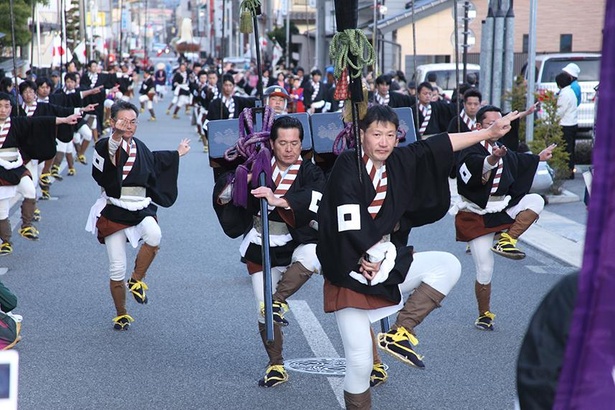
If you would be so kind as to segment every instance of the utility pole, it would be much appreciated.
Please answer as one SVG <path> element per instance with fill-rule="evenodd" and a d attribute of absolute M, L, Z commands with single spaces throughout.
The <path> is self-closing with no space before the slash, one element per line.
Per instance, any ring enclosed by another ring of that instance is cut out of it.
<path fill-rule="evenodd" d="M 316 36 L 317 52 L 315 66 L 320 69 L 324 71 L 326 65 L 327 57 L 327 47 L 325 47 L 326 41 L 326 21 L 325 4 L 325 0 L 318 0 L 317 5 L 317 38 Z"/>
<path fill-rule="evenodd" d="M 535 72 L 536 39 L 537 2 L 537 0 L 530 0 L 530 21 L 528 45 L 528 62 L 526 72 L 528 80 L 527 83 L 527 107 L 528 107 L 534 104 Z M 530 115 L 526 117 L 526 142 L 528 143 L 533 140 L 534 125 L 534 116 Z"/>
<path fill-rule="evenodd" d="M 379 4 L 378 0 L 374 0 L 373 7 L 373 27 L 372 40 L 374 51 L 375 56 L 373 66 L 373 75 L 375 78 L 378 74 L 378 54 L 379 56 L 378 47 L 377 33 L 378 31 L 377 25 L 378 19 L 378 10 Z"/>
<path fill-rule="evenodd" d="M 290 69 L 291 54 L 290 21 L 290 14 L 292 6 L 292 0 L 284 0 L 286 7 L 286 41 L 286 70 Z"/>
<path fill-rule="evenodd" d="M 120 18 L 119 25 L 119 45 L 118 49 L 119 53 L 119 60 L 122 61 L 123 57 L 123 19 L 124 15 L 123 6 L 123 0 L 119 0 L 118 6 L 119 8 L 119 14 Z"/>
<path fill-rule="evenodd" d="M 146 66 L 148 61 L 147 42 L 147 35 L 148 13 L 148 0 L 145 0 L 145 13 L 143 29 L 144 30 L 143 37 L 143 43 L 144 57 L 143 61 Z M 148 67 L 144 66 L 144 70 Z"/>

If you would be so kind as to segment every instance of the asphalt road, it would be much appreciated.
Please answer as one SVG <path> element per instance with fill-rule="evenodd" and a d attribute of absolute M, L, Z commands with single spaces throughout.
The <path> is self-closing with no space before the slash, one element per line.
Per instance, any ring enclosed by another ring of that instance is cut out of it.
<path fill-rule="evenodd" d="M 90 166 L 77 165 L 77 175 L 52 184 L 51 193 L 58 200 L 40 201 L 43 218 L 38 225 L 42 238 L 36 242 L 25 241 L 14 229 L 14 254 L 0 259 L 0 265 L 10 269 L 0 279 L 20 297 L 16 313 L 23 314 L 23 340 L 16 346 L 20 354 L 19 408 L 23 410 L 108 409 L 341 409 L 342 377 L 291 371 L 289 383 L 274 389 L 258 388 L 257 381 L 263 374 L 267 361 L 257 330 L 251 284 L 238 255 L 239 241 L 225 237 L 217 222 L 210 202 L 214 177 L 187 116 L 175 121 L 163 114 L 169 99 L 157 104 L 158 122 L 148 122 L 143 114 L 137 135 L 153 149 L 175 149 L 182 138 L 193 138 L 193 150 L 181 160 L 179 198 L 172 208 L 158 210 L 163 235 L 162 246 L 147 276 L 149 304 L 142 307 L 129 296 L 128 311 L 136 319 L 128 332 L 113 331 L 111 321 L 115 314 L 109 291 L 105 248 L 83 228 L 90 208 L 100 193 L 90 174 Z M 426 370 L 415 370 L 385 355 L 384 359 L 389 368 L 390 381 L 373 390 L 374 409 L 510 409 L 514 407 L 516 356 L 528 321 L 541 298 L 560 277 L 576 269 L 528 247 L 528 258 L 518 262 L 497 258 L 493 285 L 492 308 L 497 315 L 495 332 L 481 332 L 472 326 L 477 314 L 473 295 L 474 271 L 471 257 L 465 254 L 465 245 L 454 241 L 453 217 L 447 216 L 438 223 L 412 231 L 411 242 L 419 250 L 440 250 L 452 252 L 461 260 L 463 271 L 460 281 L 441 306 L 417 328 L 420 343 L 417 350 L 425 356 Z M 285 329 L 285 359 L 343 357 L 343 349 L 333 315 L 322 312 L 322 277 L 314 277 L 291 300 L 290 326 Z M 130 268 L 136 251 L 128 249 Z M 19 207 L 12 208 L 14 226 Z"/>

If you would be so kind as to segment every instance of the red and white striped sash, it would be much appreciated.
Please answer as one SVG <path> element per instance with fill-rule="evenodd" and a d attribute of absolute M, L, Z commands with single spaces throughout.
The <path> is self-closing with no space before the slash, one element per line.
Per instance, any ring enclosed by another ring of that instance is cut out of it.
<path fill-rule="evenodd" d="M 373 199 L 368 208 L 370 215 L 375 219 L 379 212 L 383 204 L 386 197 L 387 187 L 387 180 L 386 165 L 384 164 L 377 170 L 372 161 L 368 156 L 364 154 L 363 159 L 367 171 L 369 175 L 375 190 L 376 190 L 376 194 Z"/>
<path fill-rule="evenodd" d="M 432 112 L 432 108 L 431 105 L 426 106 L 420 105 L 420 109 L 424 117 L 424 118 L 419 129 L 419 135 L 422 136 L 426 130 L 427 127 L 431 117 Z"/>
<path fill-rule="evenodd" d="M 233 98 L 232 96 L 227 98 L 223 97 L 222 101 L 226 106 L 229 113 L 228 119 L 236 118 L 234 117 L 235 111 L 235 103 Z"/>
<path fill-rule="evenodd" d="M 300 155 L 296 162 L 293 164 L 284 171 L 280 170 L 274 158 L 272 158 L 272 178 L 276 187 L 273 195 L 279 198 L 284 196 L 295 180 L 298 174 L 302 162 L 302 158 Z"/>
<path fill-rule="evenodd" d="M 131 171 L 135 162 L 136 158 L 137 150 L 134 140 L 132 140 L 129 146 L 126 140 L 122 140 L 122 147 L 127 154 L 128 154 L 128 158 L 122 169 L 123 174 L 122 179 L 124 180 Z"/>
<path fill-rule="evenodd" d="M 34 104 L 28 105 L 24 102 L 23 104 L 22 102 L 22 107 L 25 112 L 27 117 L 31 117 L 34 113 L 37 107 L 37 103 L 36 102 L 32 103 Z"/>
<path fill-rule="evenodd" d="M 503 159 L 499 158 L 496 171 L 495 172 L 495 178 L 494 176 L 492 187 L 491 186 L 490 194 L 494 194 L 497 190 L 498 189 L 502 174 L 503 168 Z M 488 141 L 484 141 L 484 145 L 487 150 L 488 150 L 489 154 L 493 154 L 493 144 Z"/>
<path fill-rule="evenodd" d="M 0 148 L 3 145 L 8 135 L 10 129 L 11 123 L 11 119 L 12 118 L 8 117 L 0 128 Z"/>
<path fill-rule="evenodd" d="M 387 105 L 388 107 L 390 100 L 390 95 L 388 92 L 384 97 L 378 93 L 376 93 L 376 100 L 377 104 L 382 105 Z"/>
<path fill-rule="evenodd" d="M 320 82 L 316 82 L 312 81 L 311 82 L 313 88 L 313 92 L 311 97 L 313 102 L 315 98 L 316 98 L 319 92 L 320 86 Z"/>
<path fill-rule="evenodd" d="M 476 130 L 476 120 L 471 119 L 465 112 L 465 110 L 461 110 L 460 116 L 463 121 L 466 125 L 470 131 L 472 131 Z"/>

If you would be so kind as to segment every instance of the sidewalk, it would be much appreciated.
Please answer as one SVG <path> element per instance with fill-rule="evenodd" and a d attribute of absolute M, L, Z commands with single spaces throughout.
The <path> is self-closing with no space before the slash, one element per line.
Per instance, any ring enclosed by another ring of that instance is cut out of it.
<path fill-rule="evenodd" d="M 585 186 L 581 172 L 586 170 L 588 166 L 580 166 L 573 180 L 566 181 L 563 186 L 564 190 L 563 195 L 547 197 L 549 202 L 541 214 L 539 220 L 521 236 L 520 240 L 570 265 L 580 268 L 582 264 L 587 217 L 587 210 L 583 201 Z"/>

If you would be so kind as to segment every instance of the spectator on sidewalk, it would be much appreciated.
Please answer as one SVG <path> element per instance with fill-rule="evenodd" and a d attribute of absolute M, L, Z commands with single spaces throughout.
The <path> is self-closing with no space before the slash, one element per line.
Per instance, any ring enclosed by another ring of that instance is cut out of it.
<path fill-rule="evenodd" d="M 560 119 L 560 124 L 566 145 L 566 151 L 569 155 L 568 161 L 569 179 L 574 179 L 575 155 L 576 136 L 578 128 L 578 111 L 575 94 L 572 86 L 571 77 L 563 72 L 557 75 L 555 79 L 558 87 L 560 88 L 557 98 L 557 115 Z"/>
<path fill-rule="evenodd" d="M 574 92 L 575 96 L 576 96 L 577 106 L 580 105 L 582 99 L 580 86 L 578 82 L 578 78 L 580 74 L 580 69 L 578 65 L 574 63 L 570 63 L 564 67 L 561 71 L 564 73 L 570 78 L 571 82 L 571 88 Z"/>

